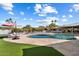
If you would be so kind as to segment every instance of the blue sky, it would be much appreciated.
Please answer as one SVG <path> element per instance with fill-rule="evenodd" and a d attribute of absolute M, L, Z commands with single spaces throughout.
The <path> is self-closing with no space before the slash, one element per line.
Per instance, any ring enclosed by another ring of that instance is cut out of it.
<path fill-rule="evenodd" d="M 11 18 L 15 21 L 16 19 L 17 24 L 20 25 L 24 26 L 30 24 L 30 25 L 35 27 L 38 26 L 46 26 L 50 24 L 52 20 L 57 20 L 56 24 L 61 25 L 72 23 L 79 22 L 79 4 L 77 3 L 5 3 L 7 4 L 3 3 L 0 3 L 0 24 L 5 23 L 5 20 L 9 18 Z"/>

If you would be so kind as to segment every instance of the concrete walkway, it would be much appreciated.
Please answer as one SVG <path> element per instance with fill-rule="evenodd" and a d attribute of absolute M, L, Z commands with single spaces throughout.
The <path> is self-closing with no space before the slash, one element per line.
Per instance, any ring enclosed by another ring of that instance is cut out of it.
<path fill-rule="evenodd" d="M 56 44 L 50 45 L 47 46 L 49 47 L 53 47 L 57 50 L 63 54 L 67 56 L 79 56 L 79 40 L 74 40 L 66 42 Z"/>

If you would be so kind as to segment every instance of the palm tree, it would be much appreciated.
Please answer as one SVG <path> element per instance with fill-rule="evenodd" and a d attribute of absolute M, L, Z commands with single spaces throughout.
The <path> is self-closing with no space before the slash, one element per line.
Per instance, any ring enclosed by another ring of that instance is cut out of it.
<path fill-rule="evenodd" d="M 56 24 L 57 20 L 53 20 L 50 22 L 52 22 L 49 26 L 57 27 L 56 26 Z"/>
<path fill-rule="evenodd" d="M 6 19 L 5 22 L 8 23 L 13 23 L 13 22 L 12 18 L 8 18 L 10 19 Z M 5 26 L 9 29 L 12 29 L 14 27 L 12 26 Z"/>
<path fill-rule="evenodd" d="M 13 23 L 13 22 L 12 18 L 10 18 L 5 21 L 8 23 Z"/>
<path fill-rule="evenodd" d="M 57 20 L 53 20 L 52 19 L 51 24 L 49 24 L 48 28 L 47 26 L 48 30 L 52 30 L 56 28 L 58 26 L 56 24 Z"/>
<path fill-rule="evenodd" d="M 57 22 L 57 20 L 53 20 L 50 22 L 55 23 Z"/>

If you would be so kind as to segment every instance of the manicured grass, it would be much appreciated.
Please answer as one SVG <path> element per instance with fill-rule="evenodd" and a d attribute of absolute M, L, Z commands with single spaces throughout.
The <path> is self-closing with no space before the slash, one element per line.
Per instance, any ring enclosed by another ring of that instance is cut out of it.
<path fill-rule="evenodd" d="M 49 47 L 41 46 L 37 47 L 27 49 L 23 49 L 23 55 L 26 56 L 26 55 L 29 56 L 63 56 L 63 54 L 62 54 L 53 48 Z"/>
<path fill-rule="evenodd" d="M 28 44 L 24 45 L 26 44 L 21 44 L 13 43 L 5 42 L 4 40 L 0 39 L 0 56 L 20 56 L 24 55 L 25 56 L 34 56 L 34 55 L 38 56 L 36 55 L 41 56 L 45 56 L 43 55 L 47 56 L 46 55 L 51 56 L 55 55 L 53 56 L 57 55 L 56 56 L 60 55 L 64 55 L 62 54 L 53 48 L 44 47 L 31 45 L 26 45 Z"/>
<path fill-rule="evenodd" d="M 27 48 L 25 49 L 35 47 L 37 47 L 32 45 L 19 44 L 6 42 L 1 39 L 0 40 L 0 56 L 22 56 L 23 54 L 23 53 L 22 49 Z"/>

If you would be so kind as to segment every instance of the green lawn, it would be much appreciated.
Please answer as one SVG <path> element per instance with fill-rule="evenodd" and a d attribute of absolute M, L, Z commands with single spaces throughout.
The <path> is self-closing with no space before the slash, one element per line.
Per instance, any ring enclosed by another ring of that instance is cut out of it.
<path fill-rule="evenodd" d="M 8 56 L 19 56 L 23 55 L 23 53 L 22 49 L 27 48 L 25 49 L 35 47 L 37 46 L 29 45 L 22 44 L 12 43 L 6 42 L 1 39 L 0 40 L 0 55 L 3 56 L 1 55 Z"/>
<path fill-rule="evenodd" d="M 37 55 L 35 56 L 39 55 L 37 56 L 49 55 L 47 56 L 51 55 L 50 56 L 56 55 L 57 56 L 62 55 L 60 56 L 64 55 L 62 54 L 53 48 L 45 47 L 38 46 L 30 45 L 21 44 L 13 43 L 5 42 L 4 40 L 0 39 L 0 56 L 23 56 L 21 55 L 28 56 L 32 56 Z"/>
<path fill-rule="evenodd" d="M 63 56 L 63 54 L 62 54 L 53 48 L 49 47 L 41 46 L 37 47 L 27 49 L 23 49 L 23 55 L 26 56 L 26 55 L 31 56 Z"/>

